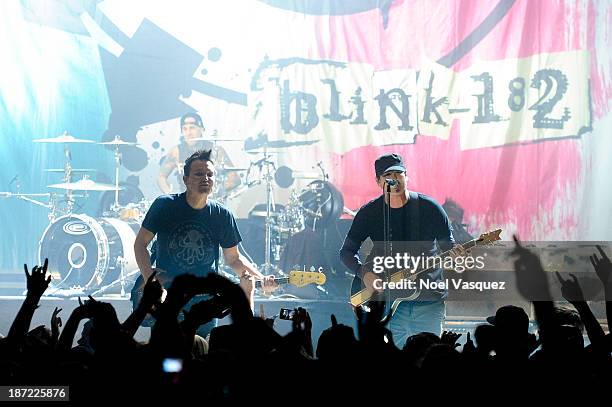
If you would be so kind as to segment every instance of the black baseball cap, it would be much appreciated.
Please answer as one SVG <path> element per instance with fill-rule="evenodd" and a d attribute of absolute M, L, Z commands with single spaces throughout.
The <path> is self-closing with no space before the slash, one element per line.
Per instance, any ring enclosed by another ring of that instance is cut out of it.
<path fill-rule="evenodd" d="M 193 118 L 195 121 L 197 126 L 202 127 L 204 127 L 202 119 L 200 115 L 194 112 L 188 112 L 181 117 L 180 123 L 181 129 L 184 124 L 185 124 L 185 120 L 188 118 Z"/>
<path fill-rule="evenodd" d="M 381 155 L 375 162 L 375 167 L 376 177 L 379 177 L 386 172 L 391 171 L 398 171 L 407 172 L 405 167 L 401 156 L 397 154 L 392 153 Z"/>

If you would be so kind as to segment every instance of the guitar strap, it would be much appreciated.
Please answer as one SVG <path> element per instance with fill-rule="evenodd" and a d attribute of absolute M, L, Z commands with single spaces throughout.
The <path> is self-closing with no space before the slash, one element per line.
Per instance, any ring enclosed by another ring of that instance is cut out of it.
<path fill-rule="evenodd" d="M 414 201 L 414 204 L 410 205 L 409 213 L 410 219 L 409 223 L 410 225 L 410 241 L 417 242 L 421 240 L 420 229 L 420 215 L 419 210 L 420 206 L 420 202 L 418 193 L 409 190 L 409 195 L 410 201 Z"/>
<path fill-rule="evenodd" d="M 214 263 L 215 273 L 219 274 L 219 247 L 217 244 L 215 251 L 214 249 L 215 254 L 215 258 Z"/>

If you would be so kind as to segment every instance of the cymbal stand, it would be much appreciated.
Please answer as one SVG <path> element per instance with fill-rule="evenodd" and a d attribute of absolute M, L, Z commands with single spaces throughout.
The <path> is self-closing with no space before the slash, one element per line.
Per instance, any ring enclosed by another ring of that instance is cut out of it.
<path fill-rule="evenodd" d="M 72 174 L 71 157 L 71 153 L 69 147 L 66 142 L 64 145 L 64 154 L 66 159 L 64 169 L 64 182 L 68 183 L 72 182 Z M 74 207 L 75 201 L 72 190 L 66 188 L 65 192 L 66 198 L 66 205 L 67 213 L 71 214 Z"/>
<path fill-rule="evenodd" d="M 122 155 L 119 150 L 120 145 L 116 144 L 114 149 L 115 167 L 115 197 L 113 205 L 111 209 L 113 211 L 118 210 L 119 206 L 119 170 L 121 163 Z M 116 135 L 114 140 L 119 142 L 120 136 Z"/>
<path fill-rule="evenodd" d="M 121 284 L 121 297 L 126 297 L 129 295 L 125 290 L 126 281 L 134 276 L 137 276 L 133 278 L 135 281 L 141 270 L 136 269 L 126 273 L 125 272 L 122 265 L 122 274 L 123 275 L 106 285 L 101 287 L 90 293 L 87 295 L 95 296 L 104 293 L 108 290 L 114 287 L 118 284 Z M 134 284 L 131 280 L 129 284 Z"/>
<path fill-rule="evenodd" d="M 10 187 L 14 182 L 16 186 L 16 192 L 9 191 L 5 192 L 4 191 L 0 192 L 0 198 L 15 198 L 21 200 L 40 206 L 49 210 L 48 217 L 52 223 L 56 217 L 56 194 L 52 193 L 33 193 L 25 194 L 20 192 L 21 186 L 19 175 L 16 175 L 9 184 Z M 48 198 L 48 204 L 34 198 L 44 198 L 42 197 Z"/>
<path fill-rule="evenodd" d="M 267 146 L 264 146 L 264 158 L 260 160 L 256 163 L 263 172 L 263 176 L 266 187 L 266 208 L 265 231 L 265 246 L 264 269 L 264 275 L 269 275 L 271 271 L 271 229 L 272 225 L 271 220 L 271 214 L 275 209 L 273 190 L 273 183 L 274 177 L 273 175 L 276 170 L 275 163 L 269 159 L 273 157 L 267 154 Z"/>

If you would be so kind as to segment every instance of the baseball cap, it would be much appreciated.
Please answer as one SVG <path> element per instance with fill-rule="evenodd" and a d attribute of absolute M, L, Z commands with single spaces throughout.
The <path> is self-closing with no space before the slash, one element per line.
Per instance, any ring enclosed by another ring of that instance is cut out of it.
<path fill-rule="evenodd" d="M 406 170 L 401 156 L 397 154 L 392 153 L 381 155 L 375 162 L 375 169 L 377 178 L 386 172 L 391 171 L 400 171 L 405 172 Z"/>
<path fill-rule="evenodd" d="M 188 118 L 193 118 L 195 121 L 197 126 L 202 127 L 204 127 L 202 119 L 200 115 L 194 112 L 188 112 L 182 116 L 180 120 L 180 124 L 181 128 L 185 124 L 185 120 Z"/>

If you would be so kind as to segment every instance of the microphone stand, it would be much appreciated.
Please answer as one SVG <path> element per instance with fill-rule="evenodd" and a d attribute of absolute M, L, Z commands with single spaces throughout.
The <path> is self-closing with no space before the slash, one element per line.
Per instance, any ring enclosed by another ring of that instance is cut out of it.
<path fill-rule="evenodd" d="M 391 185 L 385 182 L 383 189 L 383 234 L 384 254 L 385 258 L 391 255 L 393 249 L 391 240 L 392 236 L 390 227 L 391 201 Z M 386 302 L 390 299 L 390 292 L 387 290 L 385 290 Z M 390 273 L 385 270 L 385 279 L 389 282 Z"/>

